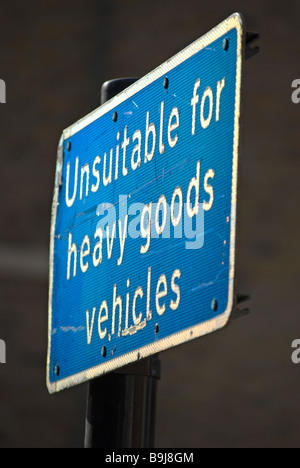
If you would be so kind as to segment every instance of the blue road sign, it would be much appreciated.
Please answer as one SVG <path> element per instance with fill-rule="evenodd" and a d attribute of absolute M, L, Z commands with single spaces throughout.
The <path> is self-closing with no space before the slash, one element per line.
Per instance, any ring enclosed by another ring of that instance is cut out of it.
<path fill-rule="evenodd" d="M 59 144 L 52 216 L 50 253 L 49 330 L 47 385 L 51 393 L 80 383 L 176 345 L 222 328 L 227 322 L 233 309 L 240 98 L 244 37 L 242 16 L 235 14 L 214 29 L 118 95 L 64 131 Z"/>

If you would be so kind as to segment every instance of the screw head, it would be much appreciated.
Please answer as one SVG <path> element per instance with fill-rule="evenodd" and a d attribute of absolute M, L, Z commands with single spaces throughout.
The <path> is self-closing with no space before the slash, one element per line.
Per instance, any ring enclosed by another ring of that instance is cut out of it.
<path fill-rule="evenodd" d="M 163 81 L 163 87 L 166 89 L 168 89 L 169 85 L 169 80 L 166 76 Z"/>
<path fill-rule="evenodd" d="M 155 334 L 158 334 L 159 330 L 159 326 L 157 323 L 154 328 L 155 332 Z"/>
<path fill-rule="evenodd" d="M 112 116 L 112 120 L 115 122 L 117 122 L 118 119 L 118 115 L 116 111 L 114 111 Z"/>
<path fill-rule="evenodd" d="M 54 367 L 54 372 L 56 376 L 59 376 L 60 372 L 60 368 L 58 364 L 57 363 Z"/>
<path fill-rule="evenodd" d="M 214 298 L 211 304 L 211 308 L 213 311 L 217 311 L 218 307 L 218 301 L 215 299 Z"/>
<path fill-rule="evenodd" d="M 229 49 L 229 41 L 226 37 L 223 41 L 223 50 L 226 51 Z"/>
<path fill-rule="evenodd" d="M 70 151 L 72 146 L 71 142 L 69 141 L 68 140 L 67 145 L 66 147 L 68 151 Z"/>
<path fill-rule="evenodd" d="M 107 349 L 106 346 L 103 346 L 101 350 L 101 353 L 102 357 L 106 357 L 107 353 Z"/>

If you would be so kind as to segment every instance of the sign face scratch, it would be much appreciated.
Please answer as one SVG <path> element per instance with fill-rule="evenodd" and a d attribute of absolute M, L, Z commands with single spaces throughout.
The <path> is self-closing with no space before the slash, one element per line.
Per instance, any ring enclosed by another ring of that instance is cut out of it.
<path fill-rule="evenodd" d="M 65 130 L 59 143 L 51 225 L 47 381 L 48 388 L 51 393 L 70 387 L 176 345 L 225 327 L 233 308 L 240 101 L 244 40 L 243 18 L 238 14 L 234 14 L 207 34 L 103 105 Z"/>

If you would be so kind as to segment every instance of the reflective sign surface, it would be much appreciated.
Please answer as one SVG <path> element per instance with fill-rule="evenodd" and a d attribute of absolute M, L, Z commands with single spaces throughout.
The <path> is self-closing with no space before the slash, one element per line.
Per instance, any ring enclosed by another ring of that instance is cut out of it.
<path fill-rule="evenodd" d="M 233 306 L 239 125 L 243 45 L 243 25 L 241 15 L 235 14 L 197 41 L 98 109 L 64 131 L 59 145 L 52 217 L 50 260 L 49 331 L 47 382 L 49 391 L 54 392 L 90 379 L 142 358 L 221 328 L 227 323 Z"/>

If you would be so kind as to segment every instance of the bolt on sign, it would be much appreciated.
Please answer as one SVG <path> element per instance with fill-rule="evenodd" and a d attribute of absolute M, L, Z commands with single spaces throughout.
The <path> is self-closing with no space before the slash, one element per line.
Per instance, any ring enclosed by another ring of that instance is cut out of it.
<path fill-rule="evenodd" d="M 208 33 L 88 115 L 65 130 L 59 142 L 52 215 L 50 255 L 49 317 L 47 372 L 47 389 L 52 393 L 91 379 L 153 354 L 224 327 L 232 311 L 234 299 L 236 216 L 241 83 L 244 46 L 244 26 L 241 14 L 234 14 Z"/>

